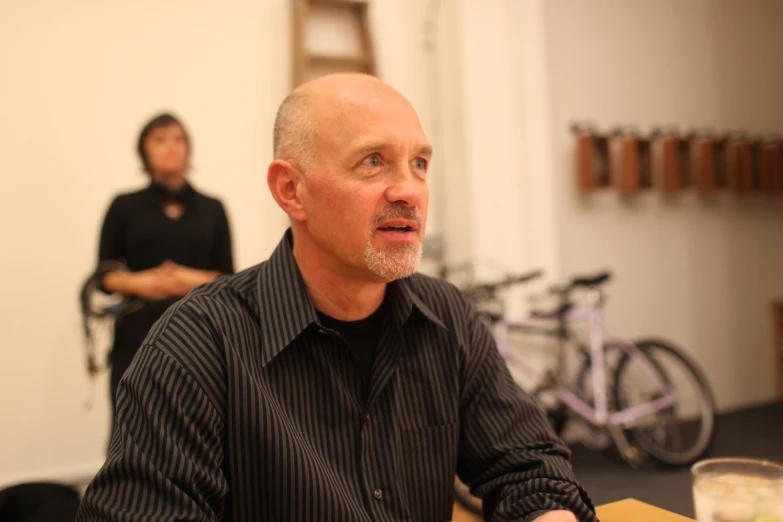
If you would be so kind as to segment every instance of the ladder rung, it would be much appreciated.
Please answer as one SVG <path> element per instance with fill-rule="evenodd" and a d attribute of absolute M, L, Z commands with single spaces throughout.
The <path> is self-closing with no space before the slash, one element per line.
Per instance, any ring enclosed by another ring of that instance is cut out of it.
<path fill-rule="evenodd" d="M 354 67 L 363 68 L 368 65 L 369 61 L 366 57 L 358 56 L 340 56 L 316 54 L 310 54 L 308 58 L 311 64 L 322 66 L 327 66 L 341 68 L 352 68 Z"/>
<path fill-rule="evenodd" d="M 366 0 L 309 0 L 310 5 L 333 6 L 356 7 L 362 7 L 367 5 Z"/>

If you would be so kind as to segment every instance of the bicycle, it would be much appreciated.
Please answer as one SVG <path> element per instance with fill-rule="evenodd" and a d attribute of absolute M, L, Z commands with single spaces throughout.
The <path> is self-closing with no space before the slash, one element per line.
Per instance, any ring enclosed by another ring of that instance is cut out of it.
<path fill-rule="evenodd" d="M 513 375 L 523 374 L 535 384 L 527 390 L 545 407 L 556 431 L 561 434 L 567 419 L 580 419 L 588 428 L 587 440 L 595 440 L 607 433 L 623 460 L 633 466 L 641 465 L 648 457 L 664 466 L 681 466 L 690 464 L 706 455 L 714 437 L 715 411 L 712 392 L 702 373 L 682 351 L 669 343 L 658 339 L 629 340 L 607 336 L 602 308 L 606 298 L 601 287 L 612 277 L 607 273 L 573 279 L 564 287 L 550 289 L 558 302 L 552 310 L 534 311 L 525 319 L 507 319 L 503 300 L 499 296 L 500 291 L 540 277 L 541 272 L 510 276 L 498 282 L 464 286 L 462 290 L 492 328 L 499 350 Z M 556 337 L 555 365 L 542 372 L 536 369 L 515 349 L 509 335 L 533 333 Z M 577 343 L 576 352 L 580 366 L 575 378 L 568 379 L 568 348 L 575 344 L 574 324 L 581 322 L 587 326 L 587 347 Z M 476 513 L 475 497 L 466 497 L 466 489 L 455 481 L 456 498 Z M 586 304 L 579 306 L 572 297 L 576 290 L 584 290 Z M 685 400 L 691 397 L 696 399 L 695 407 L 686 408 Z M 546 408 L 545 394 L 549 394 L 552 404 Z M 690 393 L 682 393 L 683 384 L 690 387 Z M 514 378 L 525 389 L 525 380 Z"/>

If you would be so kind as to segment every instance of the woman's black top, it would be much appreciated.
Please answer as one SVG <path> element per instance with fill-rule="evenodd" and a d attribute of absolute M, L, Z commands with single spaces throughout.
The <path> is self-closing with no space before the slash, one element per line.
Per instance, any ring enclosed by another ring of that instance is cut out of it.
<path fill-rule="evenodd" d="M 224 207 L 219 200 L 197 192 L 191 185 L 186 184 L 178 191 L 172 192 L 164 185 L 154 183 L 139 191 L 118 195 L 111 204 L 104 221 L 100 238 L 99 261 L 122 261 L 131 272 L 152 268 L 167 260 L 189 267 L 229 274 L 234 272 L 230 230 Z M 126 322 L 141 323 L 148 328 L 177 299 L 167 299 L 162 301 L 148 302 L 140 311 L 130 314 Z M 165 212 L 167 201 L 180 203 L 183 211 L 179 219 L 171 219 Z"/>

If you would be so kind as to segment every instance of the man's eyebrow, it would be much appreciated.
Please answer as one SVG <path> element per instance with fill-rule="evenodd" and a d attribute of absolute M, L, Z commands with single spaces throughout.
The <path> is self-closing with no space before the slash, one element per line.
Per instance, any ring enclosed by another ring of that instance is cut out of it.
<path fill-rule="evenodd" d="M 372 152 L 379 151 L 390 148 L 392 146 L 389 142 L 382 140 L 372 140 L 361 144 L 352 150 L 354 154 L 368 154 Z M 431 145 L 427 144 L 419 147 L 416 154 L 426 156 L 432 156 L 433 149 Z"/>
<path fill-rule="evenodd" d="M 419 156 L 420 155 L 427 156 L 432 156 L 433 152 L 433 148 L 431 145 L 427 144 L 420 147 L 418 151 Z"/>
<path fill-rule="evenodd" d="M 381 140 L 371 140 L 362 143 L 358 146 L 352 149 L 352 152 L 356 154 L 368 154 L 376 151 L 383 150 L 390 147 L 390 145 L 388 142 Z"/>

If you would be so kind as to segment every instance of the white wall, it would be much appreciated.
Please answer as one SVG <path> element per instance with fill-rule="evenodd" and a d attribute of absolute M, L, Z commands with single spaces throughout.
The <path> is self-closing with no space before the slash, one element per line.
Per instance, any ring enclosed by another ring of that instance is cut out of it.
<path fill-rule="evenodd" d="M 0 8 L 0 139 L 4 203 L 0 208 L 3 243 L 0 270 L 4 275 L 0 300 L 0 416 L 4 421 L 0 436 L 0 485 L 18 480 L 88 476 L 102 463 L 108 430 L 107 378 L 97 381 L 96 404 L 89 413 L 82 408 L 91 388 L 83 370 L 83 351 L 77 302 L 78 288 L 95 262 L 99 226 L 110 199 L 116 192 L 140 187 L 146 182 L 133 149 L 137 133 L 145 120 L 158 111 L 171 110 L 182 116 L 193 137 L 193 184 L 225 201 L 233 229 L 237 269 L 246 268 L 268 257 L 285 227 L 283 215 L 269 197 L 264 179 L 266 166 L 271 158 L 272 124 L 276 108 L 289 89 L 290 5 L 289 0 L 235 0 L 219 3 L 205 1 L 71 2 L 36 0 L 29 2 L 4 2 Z M 428 102 L 426 63 L 422 38 L 422 11 L 414 0 L 376 0 L 372 13 L 381 75 L 397 87 L 422 109 Z"/>
<path fill-rule="evenodd" d="M 544 5 L 548 75 L 551 109 L 552 176 L 557 196 L 557 246 L 563 274 L 611 268 L 616 277 L 610 288 L 608 313 L 617 334 L 657 334 L 677 342 L 698 360 L 710 379 L 721 407 L 730 407 L 768 399 L 772 396 L 770 300 L 783 294 L 783 202 L 780 198 L 723 196 L 706 201 L 688 193 L 670 203 L 657 194 L 642 195 L 626 205 L 613 190 L 583 200 L 577 195 L 573 163 L 573 142 L 567 127 L 572 121 L 590 119 L 605 129 L 617 124 L 636 124 L 642 131 L 661 124 L 746 130 L 763 133 L 783 130 L 783 64 L 778 55 L 783 46 L 783 2 L 771 0 L 659 0 L 652 2 L 617 0 L 545 0 Z"/>
<path fill-rule="evenodd" d="M 443 50 L 442 60 L 455 62 L 458 73 L 443 90 L 450 98 L 449 110 L 453 124 L 449 126 L 446 159 L 452 166 L 445 175 L 441 188 L 447 209 L 443 226 L 449 262 L 476 261 L 478 278 L 497 279 L 507 274 L 543 268 L 546 279 L 509 293 L 510 313 L 523 313 L 526 293 L 540 291 L 546 280 L 552 281 L 558 274 L 554 189 L 548 181 L 551 157 L 547 135 L 549 109 L 544 60 L 543 12 L 539 3 L 513 0 L 461 0 L 444 4 L 443 11 L 453 10 L 457 35 L 447 49 Z"/>
<path fill-rule="evenodd" d="M 588 119 L 605 128 L 620 124 L 635 124 L 643 131 L 660 124 L 769 132 L 783 129 L 783 64 L 776 56 L 783 43 L 778 21 L 783 20 L 783 3 L 773 0 L 661 0 L 654 2 L 619 0 L 462 0 L 454 3 L 458 30 L 452 56 L 460 73 L 451 111 L 462 119 L 462 147 L 446 150 L 449 156 L 458 152 L 467 171 L 452 181 L 449 170 L 442 186 L 451 212 L 445 212 L 444 229 L 451 260 L 483 259 L 484 277 L 498 276 L 500 266 L 519 271 L 541 266 L 550 280 L 609 268 L 616 276 L 609 288 L 608 320 L 614 334 L 631 336 L 658 335 L 676 342 L 695 358 L 712 382 L 720 408 L 729 408 L 772 398 L 770 300 L 783 294 L 783 275 L 779 261 L 783 256 L 783 200 L 723 195 L 705 201 L 691 193 L 666 202 L 659 194 L 641 195 L 628 204 L 614 190 L 581 199 L 576 190 L 571 122 Z M 510 301 L 518 311 L 523 295 L 541 285 L 521 289 Z"/>
<path fill-rule="evenodd" d="M 145 184 L 133 146 L 142 122 L 158 111 L 171 110 L 182 116 L 193 137 L 194 185 L 224 200 L 233 228 L 237 268 L 246 267 L 268 256 L 283 228 L 283 220 L 270 202 L 263 176 L 271 145 L 271 125 L 276 103 L 285 95 L 288 77 L 286 48 L 272 43 L 288 38 L 285 0 L 264 3 L 239 0 L 229 4 L 143 1 L 130 4 L 44 1 L 3 4 L 0 25 L 3 52 L 0 91 L 0 141 L 3 145 L 3 183 L 7 196 L 0 212 L 6 253 L 0 260 L 6 279 L 1 301 L 0 414 L 6 421 L 0 435 L 0 480 L 8 481 L 33 475 L 59 475 L 93 471 L 103 458 L 108 427 L 107 378 L 100 379 L 92 412 L 81 409 L 90 389 L 83 368 L 83 351 L 77 302 L 78 287 L 94 265 L 100 221 L 113 194 Z"/>

